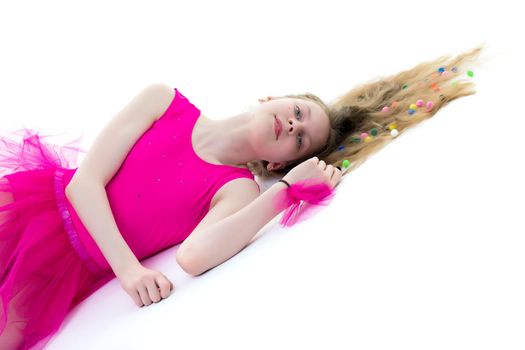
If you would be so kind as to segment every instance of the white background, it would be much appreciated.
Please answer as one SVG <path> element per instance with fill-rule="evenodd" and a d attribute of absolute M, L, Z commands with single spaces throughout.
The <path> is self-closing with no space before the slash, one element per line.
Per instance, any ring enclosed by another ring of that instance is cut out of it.
<path fill-rule="evenodd" d="M 248 2 L 226 1 L 2 1 L 0 9 L 0 128 L 3 133 L 23 126 L 49 133 L 67 133 L 65 141 L 84 134 L 82 145 L 87 149 L 100 130 L 142 87 L 158 81 L 177 88 L 208 117 L 222 120 L 256 104 L 259 97 L 310 91 L 328 102 L 358 84 L 392 74 L 446 54 L 458 54 L 485 42 L 487 63 L 473 68 L 478 94 L 453 101 L 432 118 L 403 134 L 345 178 L 332 204 L 307 221 L 286 230 L 277 225 L 278 216 L 261 231 L 260 238 L 227 262 L 197 278 L 185 274 L 175 262 L 176 246 L 143 263 L 166 274 L 176 286 L 170 298 L 140 310 L 114 279 L 71 312 L 49 349 L 139 349 L 150 348 L 209 349 L 293 349 L 297 348 L 360 349 L 525 349 L 525 245 L 523 164 L 524 134 L 523 78 L 524 48 L 518 33 L 524 31 L 522 11 L 509 1 L 485 3 L 398 1 L 393 2 L 281 1 Z"/>

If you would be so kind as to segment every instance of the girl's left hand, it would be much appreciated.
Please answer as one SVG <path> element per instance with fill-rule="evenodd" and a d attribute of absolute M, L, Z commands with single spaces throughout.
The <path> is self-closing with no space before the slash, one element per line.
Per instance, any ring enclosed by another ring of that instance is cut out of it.
<path fill-rule="evenodd" d="M 168 298 L 173 288 L 173 283 L 167 279 L 165 275 L 156 270 L 149 269 L 140 264 L 137 264 L 125 269 L 117 275 L 122 287 L 133 299 L 137 306 L 141 307 L 145 305 L 148 306 L 154 302 L 158 302 L 162 299 Z"/>

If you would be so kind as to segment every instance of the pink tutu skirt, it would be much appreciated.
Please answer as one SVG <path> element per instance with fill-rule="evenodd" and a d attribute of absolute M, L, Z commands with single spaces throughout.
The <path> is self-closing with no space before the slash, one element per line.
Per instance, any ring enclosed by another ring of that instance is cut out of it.
<path fill-rule="evenodd" d="M 79 139 L 62 146 L 53 145 L 43 141 L 43 137 L 28 129 L 22 129 L 0 137 L 0 349 L 42 349 L 59 329 L 68 312 L 76 305 L 114 277 L 112 272 L 96 272 L 80 255 L 75 246 L 75 233 L 69 226 L 71 222 L 65 203 L 64 185 L 61 176 L 63 169 L 72 168 L 81 149 L 71 145 Z"/>

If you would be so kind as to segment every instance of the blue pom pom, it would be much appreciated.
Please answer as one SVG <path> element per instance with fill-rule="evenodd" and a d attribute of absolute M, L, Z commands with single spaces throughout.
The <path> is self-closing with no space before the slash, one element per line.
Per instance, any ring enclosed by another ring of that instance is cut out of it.
<path fill-rule="evenodd" d="M 438 72 L 442 73 L 446 70 L 445 69 L 444 67 L 440 67 L 438 70 Z"/>
<path fill-rule="evenodd" d="M 409 109 L 408 112 L 409 115 L 413 115 L 416 111 L 412 109 Z"/>
<path fill-rule="evenodd" d="M 339 151 L 344 149 L 344 146 L 339 146 L 338 149 Z"/>

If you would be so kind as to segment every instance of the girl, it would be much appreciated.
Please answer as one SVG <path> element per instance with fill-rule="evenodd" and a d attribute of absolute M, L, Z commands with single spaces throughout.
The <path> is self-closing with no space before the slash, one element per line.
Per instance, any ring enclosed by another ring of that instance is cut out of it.
<path fill-rule="evenodd" d="M 178 89 L 155 83 L 144 89 L 101 131 L 80 165 L 75 168 L 76 155 L 83 150 L 72 144 L 58 146 L 45 142 L 44 137 L 26 129 L 0 137 L 0 304 L 0 349 L 42 348 L 58 330 L 68 311 L 115 276 L 138 307 L 169 297 L 174 285 L 160 272 L 146 268 L 139 261 L 181 242 L 176 254 L 177 263 L 189 274 L 197 276 L 227 260 L 245 247 L 263 226 L 284 210 L 280 224 L 289 226 L 298 221 L 306 205 L 327 204 L 344 173 L 354 170 L 372 154 L 405 130 L 430 117 L 451 100 L 474 93 L 470 65 L 483 48 L 479 47 L 453 58 L 445 56 L 392 76 L 359 86 L 329 104 L 310 93 L 262 99 L 256 109 L 222 120 L 207 119 Z M 282 178 L 261 194 L 253 176 Z"/>

